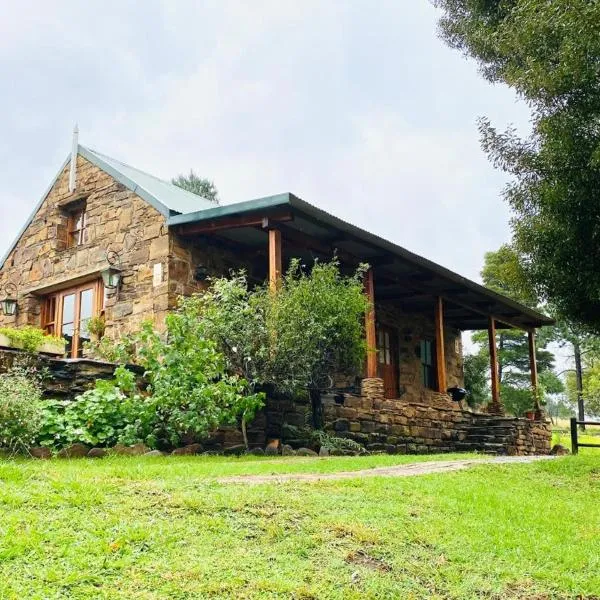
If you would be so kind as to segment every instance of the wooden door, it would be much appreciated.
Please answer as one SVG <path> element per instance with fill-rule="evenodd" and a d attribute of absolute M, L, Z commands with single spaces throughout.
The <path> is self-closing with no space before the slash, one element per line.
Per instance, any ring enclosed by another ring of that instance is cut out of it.
<path fill-rule="evenodd" d="M 387 327 L 379 326 L 377 333 L 378 367 L 378 375 L 383 379 L 384 385 L 384 398 L 394 399 L 398 397 L 398 365 L 397 358 L 398 354 L 397 335 L 395 331 Z"/>

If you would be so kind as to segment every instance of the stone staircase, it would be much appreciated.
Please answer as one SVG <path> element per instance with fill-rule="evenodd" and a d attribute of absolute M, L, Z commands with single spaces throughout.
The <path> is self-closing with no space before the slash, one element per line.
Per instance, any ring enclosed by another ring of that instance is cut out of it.
<path fill-rule="evenodd" d="M 462 441 L 455 443 L 457 450 L 468 451 L 475 451 L 487 454 L 513 454 L 516 450 L 518 433 L 515 427 L 515 419 L 511 417 L 501 417 L 492 415 L 474 414 L 472 422 L 466 429 L 466 436 Z"/>

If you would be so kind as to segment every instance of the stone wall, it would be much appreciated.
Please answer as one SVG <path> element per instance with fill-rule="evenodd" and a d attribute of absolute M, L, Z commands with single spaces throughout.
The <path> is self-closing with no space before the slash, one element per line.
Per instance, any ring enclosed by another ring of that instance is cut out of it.
<path fill-rule="evenodd" d="M 323 413 L 325 429 L 335 436 L 349 438 L 365 446 L 367 450 L 394 453 L 418 453 L 468 451 L 508 454 L 546 454 L 550 452 L 551 433 L 550 424 L 543 422 L 473 413 L 455 405 L 443 407 L 420 404 L 401 399 L 387 400 L 382 398 L 383 388 L 381 379 L 363 379 L 362 395 L 323 395 Z M 310 425 L 312 420 L 309 398 L 295 400 L 269 392 L 265 407 L 248 427 L 248 438 L 250 447 L 262 447 L 270 438 L 278 438 L 297 446 L 307 445 L 307 440 L 298 437 L 298 432 Z M 47 369 L 50 376 L 44 383 L 45 397 L 70 399 L 92 387 L 97 379 L 111 379 L 114 372 L 114 364 L 84 359 L 58 359 L 40 355 L 34 359 L 38 368 Z M 241 431 L 234 427 L 223 427 L 207 440 L 201 440 L 206 449 L 219 450 L 244 443 Z M 27 355 L 18 350 L 0 349 L 0 373 Z M 129 367 L 141 374 L 140 368 Z M 198 440 L 188 439 L 187 444 Z"/>
<path fill-rule="evenodd" d="M 454 402 L 445 394 L 440 394 L 436 391 L 425 387 L 422 382 L 420 355 L 420 341 L 425 340 L 435 340 L 433 307 L 430 315 L 426 313 L 405 313 L 400 306 L 384 302 L 376 303 L 376 321 L 397 332 L 398 344 L 399 384 L 399 399 L 409 402 L 453 408 Z M 447 382 L 447 387 L 464 387 L 464 381 L 461 331 L 447 327 L 444 329 Z"/>
<path fill-rule="evenodd" d="M 267 276 L 268 260 L 267 251 L 246 253 L 237 248 L 228 245 L 224 242 L 220 243 L 211 238 L 183 237 L 171 231 L 171 251 L 169 257 L 169 307 L 175 307 L 180 296 L 188 296 L 201 291 L 208 285 L 206 281 L 199 281 L 196 277 L 196 270 L 201 266 L 208 277 L 216 277 L 228 275 L 232 271 L 244 269 L 250 281 L 263 283 Z"/>
<path fill-rule="evenodd" d="M 44 396 L 50 398 L 71 399 L 89 389 L 93 388 L 96 380 L 105 380 L 112 379 L 115 369 L 115 364 L 86 359 L 59 359 L 43 355 L 28 356 L 24 351 L 0 348 L 0 372 L 4 372 L 16 365 L 24 365 L 35 366 L 38 370 L 47 372 L 48 376 L 44 378 L 43 385 Z M 134 367 L 129 367 L 133 370 L 141 373 L 141 369 Z"/>
<path fill-rule="evenodd" d="M 456 403 L 445 405 L 445 394 L 438 394 L 439 398 L 433 404 L 424 404 L 404 399 L 391 400 L 383 399 L 377 388 L 376 379 L 363 381 L 363 392 L 361 396 L 345 396 L 341 405 L 340 397 L 324 396 L 324 409 L 325 429 L 334 435 L 351 439 L 362 444 L 370 451 L 384 451 L 390 453 L 415 453 L 469 451 L 504 454 L 549 454 L 551 441 L 551 425 L 544 421 L 530 421 L 526 419 L 510 417 L 498 417 L 465 411 Z"/>
<path fill-rule="evenodd" d="M 73 195 L 68 190 L 69 166 L 65 167 L 0 272 L 0 287 L 11 281 L 18 286 L 19 312 L 16 318 L 0 315 L 0 326 L 40 325 L 41 296 L 49 288 L 53 290 L 69 286 L 74 282 L 82 282 L 99 278 L 101 270 L 108 266 L 106 253 L 109 249 L 120 254 L 123 273 L 123 286 L 118 293 L 107 293 L 105 305 L 108 336 L 116 336 L 136 328 L 143 319 L 154 319 L 160 326 L 168 307 L 168 262 L 170 243 L 163 216 L 150 205 L 99 168 L 78 155 L 77 164 L 77 189 Z M 88 223 L 88 242 L 82 245 L 68 248 L 66 242 L 67 215 L 65 211 L 65 202 L 85 198 Z M 156 279 L 154 268 L 159 263 L 160 277 Z"/>

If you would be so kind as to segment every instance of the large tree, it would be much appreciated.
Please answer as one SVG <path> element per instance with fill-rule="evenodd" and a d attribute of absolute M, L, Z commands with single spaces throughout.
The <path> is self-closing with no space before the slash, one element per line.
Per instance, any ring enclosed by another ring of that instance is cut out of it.
<path fill-rule="evenodd" d="M 442 36 L 451 45 L 478 61 L 482 75 L 492 82 L 502 82 L 514 89 L 528 104 L 531 110 L 532 133 L 527 138 L 518 137 L 514 129 L 499 133 L 485 118 L 479 123 L 484 148 L 497 166 L 514 176 L 504 193 L 515 214 L 512 224 L 515 244 L 522 257 L 527 274 L 542 299 L 551 303 L 572 322 L 581 322 L 600 332 L 600 254 L 597 250 L 600 237 L 600 3 L 596 0 L 432 0 L 444 12 L 439 25 Z"/>
<path fill-rule="evenodd" d="M 179 175 L 171 180 L 173 184 L 195 194 L 212 202 L 215 204 L 219 204 L 219 198 L 218 191 L 213 181 L 199 176 L 191 169 L 189 175 Z"/>

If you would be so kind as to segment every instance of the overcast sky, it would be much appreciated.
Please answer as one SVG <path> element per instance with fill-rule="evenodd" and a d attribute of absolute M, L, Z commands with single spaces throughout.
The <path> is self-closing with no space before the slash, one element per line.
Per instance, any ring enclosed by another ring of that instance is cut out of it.
<path fill-rule="evenodd" d="M 166 179 L 192 169 L 214 180 L 225 203 L 287 191 L 469 277 L 478 279 L 484 253 L 509 240 L 508 210 L 500 196 L 506 178 L 493 170 L 479 146 L 476 117 L 487 114 L 500 127 L 512 122 L 522 127 L 527 123 L 527 110 L 507 88 L 490 86 L 479 77 L 475 65 L 444 45 L 436 33 L 437 11 L 425 0 L 335 0 L 205 1 L 164 0 L 84 2 L 1 2 L 0 6 L 0 111 L 1 118 L 0 154 L 1 188 L 0 250 L 2 254 L 70 151 L 72 124 L 79 122 L 81 143 Z"/>

